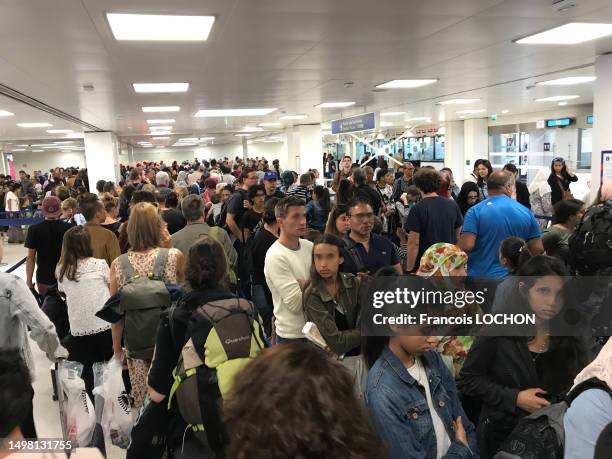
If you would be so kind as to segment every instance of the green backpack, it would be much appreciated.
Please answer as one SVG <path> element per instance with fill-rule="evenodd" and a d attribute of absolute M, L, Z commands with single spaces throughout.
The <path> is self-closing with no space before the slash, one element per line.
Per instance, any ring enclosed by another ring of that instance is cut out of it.
<path fill-rule="evenodd" d="M 237 277 L 234 269 L 231 265 L 226 253 L 223 249 L 223 253 L 225 257 L 228 271 L 227 276 L 227 280 L 230 286 L 235 286 L 237 283 Z M 223 248 L 223 243 L 220 237 L 220 231 L 223 229 L 217 226 L 211 226 L 210 229 L 209 235 L 219 243 Z"/>
<path fill-rule="evenodd" d="M 152 359 L 157 335 L 157 330 L 162 310 L 171 305 L 171 297 L 163 280 L 163 275 L 169 251 L 167 248 L 160 248 L 152 271 L 142 275 L 136 274 L 128 258 L 128 254 L 123 254 L 118 258 L 122 273 L 127 280 L 121 290 L 120 309 L 125 318 L 124 335 L 124 345 L 128 357 L 150 361 Z"/>
<path fill-rule="evenodd" d="M 174 401 L 183 419 L 199 440 L 208 445 L 216 452 L 223 451 L 228 439 L 220 413 L 222 402 L 231 390 L 235 375 L 247 365 L 264 347 L 264 341 L 253 303 L 240 297 L 210 301 L 194 310 L 188 325 L 187 340 L 181 351 L 177 365 L 173 372 L 174 381 L 168 399 L 168 410 Z M 173 314 L 176 306 L 171 307 L 168 314 L 171 334 L 173 334 Z"/>

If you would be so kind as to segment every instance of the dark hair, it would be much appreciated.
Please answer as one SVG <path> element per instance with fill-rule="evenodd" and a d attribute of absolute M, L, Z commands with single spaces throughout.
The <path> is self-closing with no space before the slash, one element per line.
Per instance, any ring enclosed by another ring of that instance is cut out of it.
<path fill-rule="evenodd" d="M 111 181 L 106 181 L 103 188 L 103 192 L 107 192 L 109 193 L 114 189 L 115 185 L 115 183 Z"/>
<path fill-rule="evenodd" d="M 134 205 L 135 204 L 143 202 L 147 202 L 157 204 L 157 200 L 155 195 L 153 192 L 141 190 L 133 191 L 130 203 Z"/>
<path fill-rule="evenodd" d="M 101 193 L 102 192 L 104 191 L 104 187 L 106 183 L 106 181 L 104 180 L 98 180 L 96 183 L 96 190 Z"/>
<path fill-rule="evenodd" d="M 243 369 L 234 384 L 228 399 L 224 401 L 224 419 L 229 437 L 226 456 L 237 459 L 245 459 L 257 456 L 269 459 L 339 457 L 369 458 L 384 457 L 385 453 L 380 440 L 355 395 L 352 377 L 342 365 L 323 351 L 308 343 L 294 343 L 265 349 Z M 261 413 L 268 413 L 269 422 L 261 423 Z M 299 428 L 295 428 L 296 419 L 300 420 Z"/>
<path fill-rule="evenodd" d="M 31 379 L 30 372 L 18 349 L 4 349 L 0 351 L 0 405 L 2 408 L 2 414 L 0 424 L 0 438 L 6 439 L 10 433 L 21 425 L 32 411 L 32 402 L 34 393 Z"/>
<path fill-rule="evenodd" d="M 275 207 L 275 214 L 277 218 L 286 218 L 288 211 L 290 207 L 301 207 L 305 206 L 305 202 L 301 198 L 291 195 L 293 196 L 288 196 L 281 198 Z"/>
<path fill-rule="evenodd" d="M 325 229 L 325 234 L 332 234 L 341 237 L 343 236 L 337 232 L 336 221 L 342 214 L 347 214 L 348 210 L 346 205 L 340 204 L 334 207 L 331 211 L 328 217 L 327 223 Z"/>
<path fill-rule="evenodd" d="M 424 194 L 436 192 L 440 189 L 442 179 L 438 171 L 434 169 L 422 168 L 416 172 L 413 178 L 413 181 L 416 187 Z"/>
<path fill-rule="evenodd" d="M 501 242 L 500 247 L 500 254 L 507 259 L 510 265 L 510 270 L 514 272 L 523 266 L 532 256 L 527 244 L 523 239 L 516 237 L 508 237 Z"/>
<path fill-rule="evenodd" d="M 329 212 L 331 205 L 329 191 L 326 187 L 319 185 L 314 187 L 313 193 L 317 198 L 319 204 L 325 212 Z"/>
<path fill-rule="evenodd" d="M 508 163 L 504 165 L 502 170 L 508 171 L 514 174 L 516 174 L 518 173 L 518 169 L 515 165 L 511 163 Z"/>
<path fill-rule="evenodd" d="M 129 178 L 131 181 L 138 180 L 140 177 L 142 173 L 142 169 L 138 167 L 135 167 L 130 171 Z"/>
<path fill-rule="evenodd" d="M 358 186 L 362 185 L 366 183 L 367 177 L 366 173 L 363 168 L 359 167 L 353 169 L 352 174 L 352 178 L 355 185 Z"/>
<path fill-rule="evenodd" d="M 257 171 L 253 168 L 247 166 L 242 168 L 240 175 L 238 178 L 238 182 L 242 184 L 246 178 L 247 178 L 249 173 L 255 172 Z"/>
<path fill-rule="evenodd" d="M 338 189 L 336 195 L 336 203 L 339 205 L 345 205 L 353 198 L 354 192 L 354 187 L 348 179 L 341 179 L 338 185 Z"/>
<path fill-rule="evenodd" d="M 276 221 L 275 211 L 275 207 L 280 199 L 276 197 L 272 197 L 265 201 L 264 207 L 264 211 L 262 215 L 262 219 L 264 224 L 274 224 Z"/>
<path fill-rule="evenodd" d="M 386 169 L 379 169 L 376 174 L 376 180 L 377 182 L 383 179 L 387 173 L 388 173 L 392 172 L 385 168 Z"/>
<path fill-rule="evenodd" d="M 81 196 L 81 198 L 79 202 L 79 206 L 81 213 L 87 222 L 91 221 L 96 215 L 99 212 L 103 209 L 103 206 L 99 199 L 97 195 L 90 193 L 86 193 Z"/>
<path fill-rule="evenodd" d="M 571 217 L 575 215 L 579 212 L 584 208 L 585 204 L 584 202 L 578 199 L 569 199 L 567 200 L 562 200 L 556 203 L 553 208 L 554 212 L 554 217 L 553 219 L 555 224 L 563 224 L 568 222 Z"/>
<path fill-rule="evenodd" d="M 187 259 L 185 274 L 185 278 L 192 289 L 198 289 L 215 286 L 226 276 L 228 269 L 227 262 L 227 258 L 223 248 L 215 239 L 207 235 L 203 235 L 195 242 L 190 247 Z"/>
<path fill-rule="evenodd" d="M 57 279 L 61 282 L 65 276 L 69 280 L 79 282 L 76 278 L 77 264 L 79 260 L 93 256 L 93 252 L 91 244 L 91 238 L 87 230 L 84 226 L 77 226 L 70 229 L 64 233 L 62 247 L 61 256 L 58 265 L 58 274 Z"/>
<path fill-rule="evenodd" d="M 488 172 L 487 177 L 484 178 L 480 176 L 480 175 L 476 173 L 476 177 L 479 187 L 483 187 L 484 183 L 488 180 L 489 176 L 493 173 L 493 169 L 491 164 L 489 160 L 485 159 L 477 159 L 474 163 L 474 171 L 476 171 L 478 167 L 478 166 L 483 165 L 488 169 Z"/>
<path fill-rule="evenodd" d="M 459 193 L 456 199 L 456 201 L 464 217 L 470 207 L 474 205 L 479 202 L 479 197 L 480 197 L 478 185 L 473 182 L 468 181 L 463 184 Z M 477 201 L 473 204 L 468 204 L 468 196 L 470 192 L 476 192 L 477 196 Z"/>
<path fill-rule="evenodd" d="M 258 192 L 263 192 L 265 198 L 265 190 L 264 186 L 260 184 L 257 184 L 250 187 L 247 194 L 249 201 L 253 202 Z"/>
<path fill-rule="evenodd" d="M 165 203 L 166 195 L 167 194 L 162 193 L 158 190 L 157 190 L 153 192 L 155 196 L 156 200 L 157 203 L 160 204 Z"/>
<path fill-rule="evenodd" d="M 54 190 L 54 194 L 62 201 L 70 197 L 70 190 L 67 186 L 59 185 L 61 186 L 57 186 Z"/>
<path fill-rule="evenodd" d="M 351 209 L 359 205 L 367 205 L 371 207 L 372 209 L 372 205 L 370 200 L 364 197 L 354 197 L 347 205 L 347 215 L 351 215 Z"/>
<path fill-rule="evenodd" d="M 563 166 L 560 175 L 566 179 L 570 178 L 569 177 L 569 173 L 567 171 L 567 167 L 565 159 L 561 157 L 555 157 L 551 162 L 551 176 L 556 176 L 556 173 L 554 169 L 554 163 L 556 162 L 561 162 Z"/>
<path fill-rule="evenodd" d="M 166 194 L 164 203 L 167 208 L 174 208 L 178 207 L 178 196 L 175 191 Z"/>
<path fill-rule="evenodd" d="M 345 246 L 344 242 L 341 238 L 334 234 L 326 233 L 319 236 L 313 243 L 312 257 L 311 270 L 311 279 L 321 279 L 321 278 L 317 271 L 314 263 L 315 259 L 314 250 L 317 245 L 324 244 L 332 245 L 337 247 L 339 256 L 343 257 L 343 250 Z"/>
<path fill-rule="evenodd" d="M 115 197 L 110 194 L 106 193 L 102 198 L 102 203 L 106 212 L 109 212 L 113 209 L 118 207 L 118 198 Z"/>

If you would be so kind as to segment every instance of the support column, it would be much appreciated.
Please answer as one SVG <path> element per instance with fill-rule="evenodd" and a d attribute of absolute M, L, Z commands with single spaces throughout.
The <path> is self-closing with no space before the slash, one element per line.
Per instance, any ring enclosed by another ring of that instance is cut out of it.
<path fill-rule="evenodd" d="M 281 167 L 285 170 L 290 170 L 294 171 L 299 172 L 299 166 L 298 162 L 300 153 L 299 152 L 299 137 L 296 133 L 298 127 L 288 127 L 285 131 L 284 145 L 286 152 L 286 161 L 284 164 L 281 162 Z"/>
<path fill-rule="evenodd" d="M 119 147 L 116 136 L 111 132 L 88 132 L 84 134 L 85 156 L 86 167 L 87 167 L 90 191 L 96 193 L 95 187 L 97 180 L 113 181 L 118 184 L 119 178 L 119 166 L 118 149 Z"/>
<path fill-rule="evenodd" d="M 464 177 L 467 177 L 472 171 L 475 160 L 480 159 L 489 159 L 488 144 L 488 123 L 487 119 L 472 119 L 464 121 Z M 469 161 L 469 165 L 466 165 L 467 161 Z"/>
<path fill-rule="evenodd" d="M 449 167 L 453 172 L 455 183 L 461 185 L 466 178 L 465 170 L 466 168 L 465 161 L 465 150 L 464 121 L 453 121 L 445 123 L 445 167 Z"/>
<path fill-rule="evenodd" d="M 248 141 L 246 136 L 243 136 L 242 139 L 242 147 L 243 159 L 245 162 L 248 158 Z"/>
<path fill-rule="evenodd" d="M 591 199 L 595 198 L 601 182 L 601 151 L 612 151 L 612 131 L 609 126 L 612 126 L 612 55 L 603 55 L 597 57 L 595 63 L 595 75 L 597 78 L 594 89 L 593 132 L 591 163 L 591 180 L 590 187 Z"/>
<path fill-rule="evenodd" d="M 135 165 L 134 156 L 134 149 L 132 145 L 128 145 L 128 163 L 131 165 Z"/>
<path fill-rule="evenodd" d="M 300 164 L 299 169 L 300 173 L 304 173 L 308 171 L 308 169 L 317 169 L 320 176 L 318 183 L 322 185 L 324 176 L 323 163 L 323 139 L 320 125 L 304 125 L 298 127 L 300 143 L 299 152 L 300 150 Z"/>

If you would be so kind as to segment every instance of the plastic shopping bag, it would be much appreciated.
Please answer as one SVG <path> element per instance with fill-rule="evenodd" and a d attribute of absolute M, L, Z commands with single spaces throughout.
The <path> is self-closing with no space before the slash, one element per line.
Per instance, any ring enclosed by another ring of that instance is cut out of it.
<path fill-rule="evenodd" d="M 65 421 L 66 431 L 66 440 L 72 441 L 73 446 L 86 447 L 90 444 L 95 427 L 96 421 L 94 407 L 85 389 L 85 384 L 83 380 L 80 376 L 82 371 L 82 365 L 75 362 L 65 362 L 59 369 L 59 379 L 65 400 L 63 416 Z"/>
<path fill-rule="evenodd" d="M 102 400 L 102 411 L 100 420 L 106 441 L 120 448 L 127 449 L 130 443 L 132 427 L 134 423 L 131 411 L 128 395 L 125 389 L 122 376 L 122 365 L 115 359 L 111 359 L 107 364 L 101 364 L 103 368 L 101 383 L 96 386 L 93 392 L 96 398 Z"/>

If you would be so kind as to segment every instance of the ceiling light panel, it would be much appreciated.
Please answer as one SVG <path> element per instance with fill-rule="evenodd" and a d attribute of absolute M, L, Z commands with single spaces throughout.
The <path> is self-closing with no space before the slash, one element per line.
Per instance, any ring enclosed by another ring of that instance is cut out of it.
<path fill-rule="evenodd" d="M 152 130 L 170 130 L 174 128 L 171 126 L 158 126 L 154 125 L 156 126 L 150 126 L 149 129 Z"/>
<path fill-rule="evenodd" d="M 406 121 L 431 121 L 431 117 L 415 117 L 404 120 Z"/>
<path fill-rule="evenodd" d="M 17 123 L 17 126 L 23 128 L 35 128 L 52 127 L 53 125 L 49 123 L 37 122 L 32 122 L 30 123 Z"/>
<path fill-rule="evenodd" d="M 458 114 L 474 114 L 486 112 L 486 109 L 465 109 L 467 110 L 462 110 L 455 112 Z"/>
<path fill-rule="evenodd" d="M 300 115 L 285 115 L 278 118 L 281 120 L 299 120 L 308 118 L 308 116 L 299 114 Z"/>
<path fill-rule="evenodd" d="M 153 140 L 166 140 L 170 138 L 171 137 L 165 136 L 159 136 L 157 137 L 152 137 Z"/>
<path fill-rule="evenodd" d="M 556 102 L 574 99 L 581 97 L 577 95 L 561 95 L 559 96 L 554 96 L 542 98 L 535 99 L 535 101 L 540 102 Z"/>
<path fill-rule="evenodd" d="M 517 40 L 516 43 L 523 44 L 542 44 L 569 45 L 581 43 L 612 35 L 612 24 L 592 23 L 570 23 Z"/>
<path fill-rule="evenodd" d="M 592 82 L 596 80 L 596 76 L 576 76 L 572 77 L 567 77 L 545 81 L 536 83 L 537 85 L 548 86 L 565 86 Z"/>
<path fill-rule="evenodd" d="M 208 141 L 213 140 L 216 138 L 214 137 L 202 137 L 198 140 L 203 141 Z"/>
<path fill-rule="evenodd" d="M 133 83 L 133 87 L 136 93 L 176 93 L 187 92 L 189 88 L 189 83 Z"/>
<path fill-rule="evenodd" d="M 315 108 L 321 108 L 319 109 L 330 108 L 342 108 L 351 106 L 355 105 L 355 102 L 350 102 L 346 101 L 348 102 L 327 102 L 316 105 L 315 104 Z"/>
<path fill-rule="evenodd" d="M 436 83 L 439 79 L 400 79 L 398 80 L 392 80 L 376 86 L 377 88 L 386 89 L 401 89 L 416 88 Z"/>
<path fill-rule="evenodd" d="M 400 116 L 406 114 L 406 112 L 401 111 L 398 111 L 394 112 L 382 112 L 381 111 L 380 116 L 386 117 L 395 116 Z"/>
<path fill-rule="evenodd" d="M 266 122 L 258 124 L 258 126 L 263 127 L 281 127 L 283 126 L 282 123 L 272 122 Z"/>
<path fill-rule="evenodd" d="M 67 129 L 53 129 L 49 130 L 46 130 L 47 133 L 52 134 L 66 134 L 74 132 L 73 130 Z"/>
<path fill-rule="evenodd" d="M 159 15 L 106 13 L 107 18 L 113 35 L 116 40 L 155 41 L 206 41 L 209 35 L 215 20 L 214 16 Z"/>
<path fill-rule="evenodd" d="M 14 116 L 14 113 L 4 110 L 0 110 L 0 117 L 7 117 Z"/>
<path fill-rule="evenodd" d="M 199 110 L 193 117 L 237 117 L 260 116 L 264 116 L 273 112 L 277 110 L 277 108 L 252 108 L 248 109 L 226 109 L 204 110 Z"/>
<path fill-rule="evenodd" d="M 178 106 L 149 106 L 145 107 L 142 107 L 142 111 L 146 113 L 154 113 L 159 112 L 157 113 L 166 112 L 176 112 L 180 111 L 180 107 Z"/>
<path fill-rule="evenodd" d="M 481 100 L 478 98 L 459 98 L 455 99 L 451 99 L 438 102 L 439 105 L 458 105 L 478 102 Z"/>
<path fill-rule="evenodd" d="M 175 123 L 175 119 L 150 119 L 152 120 L 147 120 L 147 123 L 150 124 L 171 124 Z"/>

